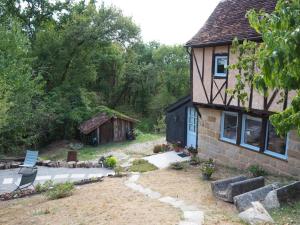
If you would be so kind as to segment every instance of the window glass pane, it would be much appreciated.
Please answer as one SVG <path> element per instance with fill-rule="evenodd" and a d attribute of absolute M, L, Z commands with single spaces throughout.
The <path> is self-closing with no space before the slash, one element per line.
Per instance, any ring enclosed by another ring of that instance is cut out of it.
<path fill-rule="evenodd" d="M 285 155 L 286 148 L 285 139 L 276 134 L 276 130 L 275 129 L 270 122 L 269 124 L 268 122 L 267 146 L 267 150 L 280 154 Z"/>
<path fill-rule="evenodd" d="M 236 140 L 237 134 L 237 115 L 228 114 L 224 113 L 224 126 L 223 137 L 234 140 Z"/>
<path fill-rule="evenodd" d="M 244 126 L 244 143 L 247 144 L 257 147 L 261 146 L 260 145 L 260 141 L 261 133 L 262 123 L 261 119 L 257 120 L 255 120 L 249 117 L 246 117 Z"/>
<path fill-rule="evenodd" d="M 215 73 L 217 75 L 226 75 L 227 60 L 227 56 L 216 56 L 215 65 L 216 63 L 215 70 L 216 70 Z"/>

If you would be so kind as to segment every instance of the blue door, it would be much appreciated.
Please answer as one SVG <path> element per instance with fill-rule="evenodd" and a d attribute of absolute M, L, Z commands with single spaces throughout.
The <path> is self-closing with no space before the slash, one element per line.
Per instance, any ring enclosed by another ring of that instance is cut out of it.
<path fill-rule="evenodd" d="M 187 147 L 196 147 L 197 143 L 197 131 L 198 125 L 197 127 L 198 122 L 198 118 L 197 113 L 194 107 L 189 107 L 187 111 Z"/>

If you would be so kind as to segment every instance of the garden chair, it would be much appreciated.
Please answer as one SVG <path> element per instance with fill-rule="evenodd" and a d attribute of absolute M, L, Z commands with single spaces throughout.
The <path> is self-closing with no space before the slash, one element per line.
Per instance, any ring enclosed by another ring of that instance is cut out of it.
<path fill-rule="evenodd" d="M 38 151 L 35 151 L 27 150 L 25 159 L 23 164 L 19 166 L 21 167 L 18 173 L 21 174 L 23 173 L 21 172 L 23 168 L 33 169 L 32 170 L 36 167 L 36 165 L 38 157 Z"/>
<path fill-rule="evenodd" d="M 33 168 L 32 170 L 28 172 L 28 170 L 26 173 L 22 173 L 22 176 L 20 182 L 17 186 L 18 186 L 14 191 L 20 190 L 30 186 L 32 185 L 32 187 L 35 180 L 37 173 L 37 168 Z"/>

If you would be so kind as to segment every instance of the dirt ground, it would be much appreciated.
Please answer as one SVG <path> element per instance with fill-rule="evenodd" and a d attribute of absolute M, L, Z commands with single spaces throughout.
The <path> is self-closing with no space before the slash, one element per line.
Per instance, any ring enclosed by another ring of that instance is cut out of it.
<path fill-rule="evenodd" d="M 238 217 L 238 213 L 234 205 L 216 199 L 212 194 L 209 181 L 203 181 L 200 177 L 200 172 L 199 168 L 189 168 L 185 171 L 183 170 L 179 171 L 168 169 L 150 172 L 142 175 L 138 182 L 140 184 L 148 187 L 155 191 L 157 191 L 166 196 L 176 197 L 190 204 L 197 206 L 199 209 L 204 211 L 205 225 L 233 225 L 242 224 Z M 221 167 L 215 175 L 214 173 L 214 179 L 219 179 L 238 174 L 238 171 L 236 171 Z"/>
<path fill-rule="evenodd" d="M 42 195 L 38 195 L 28 198 L 4 202 L 0 202 L 0 225 L 13 225 L 17 224 L 22 225 L 85 225 L 171 225 L 178 224 L 182 215 L 180 211 L 158 201 L 149 199 L 141 194 L 132 191 L 124 185 L 124 178 L 106 178 L 103 182 L 82 186 L 74 192 L 73 196 L 57 200 L 48 200 Z"/>

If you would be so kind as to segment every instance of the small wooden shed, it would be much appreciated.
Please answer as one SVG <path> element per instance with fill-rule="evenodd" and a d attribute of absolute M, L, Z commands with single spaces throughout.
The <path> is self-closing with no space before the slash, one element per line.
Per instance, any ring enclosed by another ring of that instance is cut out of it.
<path fill-rule="evenodd" d="M 86 144 L 91 144 L 91 145 L 108 143 L 110 142 L 114 142 L 127 140 L 128 132 L 132 131 L 135 123 L 138 121 L 120 113 L 114 114 L 100 113 L 92 118 L 82 123 L 79 127 L 80 132 L 81 136 L 81 140 Z"/>

